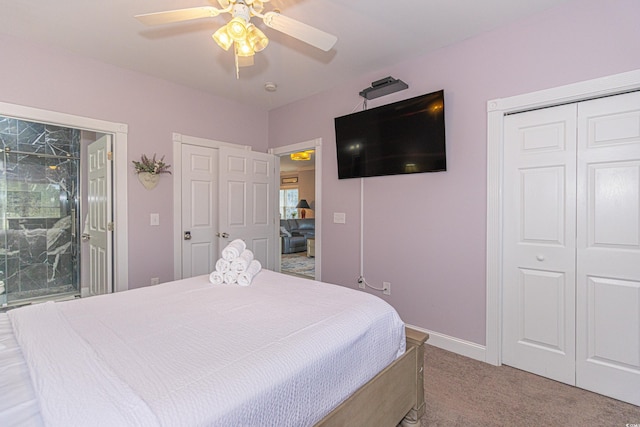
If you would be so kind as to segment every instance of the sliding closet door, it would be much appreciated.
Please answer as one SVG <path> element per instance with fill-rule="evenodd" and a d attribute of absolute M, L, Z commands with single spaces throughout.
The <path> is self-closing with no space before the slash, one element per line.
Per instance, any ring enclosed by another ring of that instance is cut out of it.
<path fill-rule="evenodd" d="M 503 272 L 503 363 L 635 404 L 640 406 L 640 94 L 638 92 L 517 114 L 505 118 L 505 216 Z"/>
<path fill-rule="evenodd" d="M 575 136 L 576 108 L 574 104 L 512 115 L 505 118 L 505 188 L 504 201 L 505 205 L 503 279 L 503 363 L 569 384 L 575 384 L 575 199 L 576 178 Z"/>
<path fill-rule="evenodd" d="M 635 404 L 640 406 L 640 92 L 580 103 L 578 109 L 578 149 L 577 284 L 577 386 Z"/>

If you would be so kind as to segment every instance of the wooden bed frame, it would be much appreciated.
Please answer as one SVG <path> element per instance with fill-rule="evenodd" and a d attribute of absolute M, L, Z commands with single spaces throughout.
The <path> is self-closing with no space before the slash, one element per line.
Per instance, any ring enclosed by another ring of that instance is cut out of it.
<path fill-rule="evenodd" d="M 420 425 L 420 420 L 425 410 L 423 377 L 424 373 L 424 344 L 428 338 L 428 334 L 406 327 L 406 352 L 399 358 L 368 382 L 319 422 L 315 427 L 352 426 L 395 426 L 399 424 L 407 427 Z"/>

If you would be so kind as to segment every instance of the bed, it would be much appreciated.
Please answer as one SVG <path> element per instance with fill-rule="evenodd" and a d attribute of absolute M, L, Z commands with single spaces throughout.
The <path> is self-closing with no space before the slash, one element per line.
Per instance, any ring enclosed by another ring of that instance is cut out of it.
<path fill-rule="evenodd" d="M 262 270 L 248 287 L 233 285 L 213 286 L 202 276 L 119 293 L 66 302 L 38 304 L 0 313 L 0 425 L 91 425 L 98 419 L 101 425 L 340 426 L 417 424 L 424 411 L 422 361 L 426 334 L 406 327 L 389 304 L 374 296 L 340 286 L 303 279 Z"/>

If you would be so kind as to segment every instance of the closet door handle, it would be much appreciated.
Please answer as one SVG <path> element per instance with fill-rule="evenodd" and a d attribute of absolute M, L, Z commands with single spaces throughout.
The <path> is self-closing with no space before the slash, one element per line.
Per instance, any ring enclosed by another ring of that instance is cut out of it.
<path fill-rule="evenodd" d="M 192 236 L 191 237 L 191 232 L 189 231 L 185 231 L 184 234 L 184 240 L 191 240 Z"/>

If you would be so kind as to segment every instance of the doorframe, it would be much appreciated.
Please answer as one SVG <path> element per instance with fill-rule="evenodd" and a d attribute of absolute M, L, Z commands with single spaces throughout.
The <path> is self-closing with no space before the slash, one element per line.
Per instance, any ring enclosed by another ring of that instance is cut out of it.
<path fill-rule="evenodd" d="M 315 149 L 315 208 L 314 212 L 315 224 L 315 280 L 321 281 L 322 249 L 322 169 L 322 138 L 317 138 L 310 140 L 275 148 L 271 148 L 268 152 L 279 157 L 290 154 L 294 152 L 310 149 Z M 279 198 L 274 202 L 279 205 Z M 279 220 L 276 225 L 279 231 Z M 281 254 L 279 251 L 279 258 L 281 263 Z M 275 195 L 278 196 L 279 192 Z M 277 234 L 279 237 L 279 232 Z"/>
<path fill-rule="evenodd" d="M 127 201 L 128 165 L 127 151 L 128 135 L 128 124 L 107 121 L 20 105 L 0 102 L 0 115 L 28 121 L 35 121 L 42 123 L 112 135 L 113 164 L 112 176 L 113 202 L 113 220 L 115 224 L 113 247 L 113 292 L 128 290 L 128 205 Z"/>
<path fill-rule="evenodd" d="M 503 219 L 504 130 L 504 115 L 602 97 L 640 90 L 640 69 L 627 72 L 506 98 L 488 100 L 487 105 L 487 170 L 486 277 L 486 336 L 485 361 L 494 365 L 502 365 L 502 290 Z"/>
<path fill-rule="evenodd" d="M 208 139 L 180 134 L 181 133 L 172 133 L 173 165 L 173 193 L 174 197 L 173 210 L 173 237 L 174 267 L 174 280 L 178 280 L 182 278 L 182 179 L 182 145 L 191 145 L 208 148 L 217 149 L 224 146 L 243 150 L 252 151 L 252 147 L 247 145 L 243 145 Z"/>

